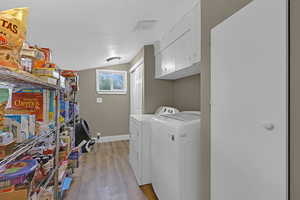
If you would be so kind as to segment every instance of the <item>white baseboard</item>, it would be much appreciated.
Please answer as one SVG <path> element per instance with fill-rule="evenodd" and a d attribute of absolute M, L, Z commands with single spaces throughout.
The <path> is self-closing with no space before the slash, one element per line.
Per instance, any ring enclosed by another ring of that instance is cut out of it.
<path fill-rule="evenodd" d="M 100 138 L 100 143 L 112 142 L 119 141 L 129 140 L 129 135 L 119 135 L 115 136 L 105 136 Z"/>

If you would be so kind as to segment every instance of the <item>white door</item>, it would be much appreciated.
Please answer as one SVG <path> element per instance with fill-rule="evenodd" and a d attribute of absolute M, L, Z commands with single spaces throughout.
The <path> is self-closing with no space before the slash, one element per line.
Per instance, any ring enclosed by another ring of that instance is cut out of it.
<path fill-rule="evenodd" d="M 130 100 L 131 114 L 142 114 L 143 112 L 143 89 L 144 81 L 143 83 L 144 77 L 144 64 L 142 63 L 132 72 L 130 74 L 131 87 L 130 94 Z"/>
<path fill-rule="evenodd" d="M 252 2 L 212 30 L 211 38 L 211 143 L 211 200 L 287 200 L 287 194 L 287 75 L 287 0 L 253 0 Z"/>

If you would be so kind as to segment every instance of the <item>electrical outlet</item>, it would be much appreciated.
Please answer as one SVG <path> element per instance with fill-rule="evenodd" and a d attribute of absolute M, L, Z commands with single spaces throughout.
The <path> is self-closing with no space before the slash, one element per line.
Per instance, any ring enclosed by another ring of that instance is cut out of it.
<path fill-rule="evenodd" d="M 101 133 L 97 133 L 97 143 L 100 143 L 101 141 Z"/>
<path fill-rule="evenodd" d="M 99 97 L 96 99 L 97 104 L 98 103 L 102 103 L 103 102 L 103 98 Z"/>

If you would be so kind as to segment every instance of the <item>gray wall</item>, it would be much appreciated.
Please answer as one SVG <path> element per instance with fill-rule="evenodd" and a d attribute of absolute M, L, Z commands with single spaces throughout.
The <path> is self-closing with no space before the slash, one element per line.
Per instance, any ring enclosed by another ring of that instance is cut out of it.
<path fill-rule="evenodd" d="M 201 168 L 200 170 L 202 179 L 201 180 L 201 184 L 199 188 L 201 191 L 201 200 L 210 200 L 210 175 L 210 160 L 209 156 L 210 144 L 210 98 L 210 32 L 212 28 L 230 16 L 249 3 L 252 0 L 202 0 L 201 3 L 201 43 L 201 51 L 202 57 L 200 65 L 202 70 L 201 77 L 201 123 L 201 155 L 200 153 L 201 161 Z"/>
<path fill-rule="evenodd" d="M 290 0 L 291 7 L 290 14 L 290 26 L 290 87 L 290 162 L 290 182 L 291 200 L 299 200 L 300 198 L 300 162 L 300 126 L 300 88 L 299 90 L 300 82 L 300 25 L 299 21 L 300 17 L 300 0 Z"/>
<path fill-rule="evenodd" d="M 155 73 L 155 64 L 154 49 L 153 45 L 147 45 L 140 51 L 130 64 L 112 66 L 99 69 L 103 69 L 124 70 L 128 71 L 132 65 L 133 65 L 142 58 L 144 58 L 145 78 L 144 76 L 145 84 L 144 93 L 145 97 L 144 101 L 144 114 L 154 113 L 157 108 L 162 105 L 175 106 L 182 110 L 200 110 L 200 75 L 197 75 L 174 81 L 162 80 L 158 80 L 154 79 Z M 100 95 L 96 93 L 96 68 L 81 71 L 79 72 L 80 80 L 80 90 L 79 94 L 80 112 L 81 117 L 87 120 L 91 126 L 91 130 L 95 135 L 99 132 L 104 136 L 127 135 L 129 131 L 128 123 L 130 110 L 130 92 L 128 91 L 127 95 Z M 103 97 L 103 103 L 99 104 L 95 102 L 97 97 Z M 128 89 L 130 85 L 129 80 L 130 80 L 128 72 Z"/>
<path fill-rule="evenodd" d="M 145 83 L 144 94 L 145 95 L 144 102 L 144 113 L 148 114 L 150 113 L 154 113 L 159 106 L 164 105 L 173 105 L 174 100 L 173 99 L 173 83 L 170 81 L 163 80 L 159 80 L 155 79 L 155 62 L 154 47 L 153 45 L 149 45 L 144 47 L 144 72 L 145 76 L 144 79 Z"/>
<path fill-rule="evenodd" d="M 177 80 L 174 81 L 173 90 L 173 92 L 174 106 L 178 108 L 183 111 L 199 111 L 200 109 L 200 75 L 195 75 L 188 77 Z"/>
<path fill-rule="evenodd" d="M 154 113 L 159 106 L 164 105 L 172 106 L 173 104 L 173 83 L 172 81 L 162 80 L 158 80 L 154 78 L 155 76 L 155 63 L 154 46 L 152 45 L 148 45 L 144 47 L 140 50 L 140 51 L 131 62 L 131 66 L 134 66 L 139 60 L 143 58 L 144 60 L 144 113 L 146 114 L 150 114 Z"/>
<path fill-rule="evenodd" d="M 129 101 L 130 93 L 129 89 L 126 95 L 101 95 L 96 93 L 96 69 L 90 69 L 79 72 L 80 80 L 80 90 L 79 94 L 80 112 L 80 116 L 88 121 L 90 125 L 92 133 L 96 134 L 97 132 L 101 132 L 103 136 L 126 135 L 129 131 L 129 127 L 128 123 L 129 119 Z M 123 70 L 128 71 L 129 68 L 129 64 L 125 64 L 123 65 L 118 65 L 107 68 L 100 68 L 102 69 Z M 103 97 L 103 104 L 96 103 L 96 97 Z M 128 90 L 130 84 L 129 81 L 129 76 L 128 79 Z"/>
<path fill-rule="evenodd" d="M 200 75 L 196 75 L 189 77 L 173 81 L 167 80 L 159 80 L 155 79 L 155 54 L 153 45 L 147 45 L 139 51 L 135 57 L 130 64 L 132 66 L 136 63 L 142 58 L 144 58 L 145 70 L 145 89 L 144 93 L 145 97 L 144 108 L 144 113 L 148 114 L 154 113 L 157 108 L 162 105 L 173 106 L 177 107 L 181 110 L 189 111 L 193 110 L 200 111 Z"/>

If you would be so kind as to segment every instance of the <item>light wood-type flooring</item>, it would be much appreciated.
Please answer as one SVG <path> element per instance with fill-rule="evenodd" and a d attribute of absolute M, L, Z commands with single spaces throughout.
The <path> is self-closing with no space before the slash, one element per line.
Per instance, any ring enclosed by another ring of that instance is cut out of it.
<path fill-rule="evenodd" d="M 71 188 L 64 196 L 64 200 L 158 200 L 153 192 L 151 185 L 145 185 L 140 188 L 137 184 L 135 177 L 128 161 L 129 145 L 127 141 L 121 141 L 119 142 L 115 142 L 96 144 L 93 152 L 83 155 L 80 160 L 80 166 L 73 175 L 73 180 Z"/>

